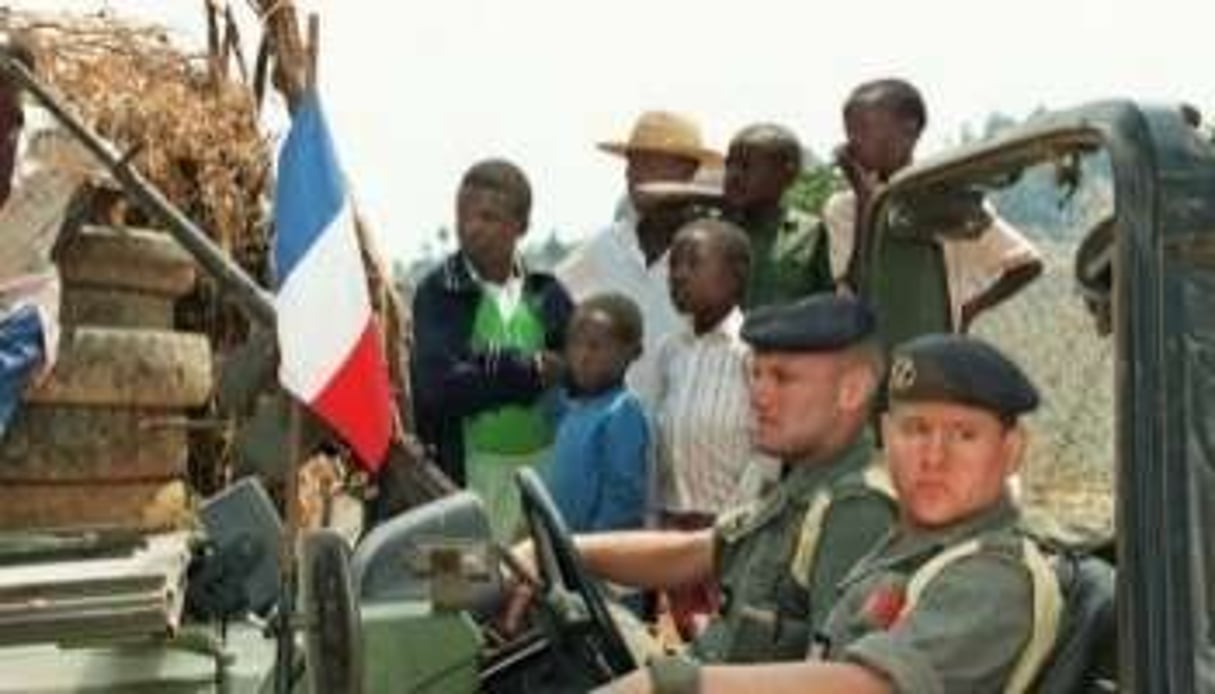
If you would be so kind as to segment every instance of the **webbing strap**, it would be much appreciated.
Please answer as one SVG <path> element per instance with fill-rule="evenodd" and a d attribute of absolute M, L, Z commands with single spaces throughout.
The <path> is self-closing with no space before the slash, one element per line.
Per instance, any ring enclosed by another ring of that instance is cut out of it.
<path fill-rule="evenodd" d="M 810 589 L 810 579 L 824 520 L 832 501 L 832 494 L 827 490 L 822 490 L 815 495 L 804 516 L 796 547 L 790 566 L 792 577 L 803 588 Z"/>
<path fill-rule="evenodd" d="M 1022 651 L 1004 690 L 1006 694 L 1021 694 L 1029 690 L 1039 671 L 1051 653 L 1057 639 L 1062 607 L 1062 595 L 1057 576 L 1051 563 L 1031 539 L 1022 538 L 1022 562 L 1031 575 L 1033 616 L 1030 637 Z M 907 585 L 904 605 L 900 617 L 914 609 L 927 585 L 952 563 L 977 553 L 981 547 L 980 539 L 976 538 L 950 548 L 939 554 L 919 568 L 911 577 Z"/>
<path fill-rule="evenodd" d="M 1023 560 L 1032 577 L 1034 618 L 1030 639 L 1024 648 L 1005 691 L 1010 694 L 1018 694 L 1028 691 L 1036 676 L 1050 655 L 1057 639 L 1062 608 L 1062 595 L 1057 576 L 1051 563 L 1032 540 L 1025 538 L 1023 542 Z"/>
<path fill-rule="evenodd" d="M 808 590 L 826 515 L 835 499 L 831 489 L 827 488 L 816 493 L 804 515 L 790 569 L 793 578 L 803 588 Z M 893 486 L 884 463 L 876 462 L 866 467 L 863 473 L 862 480 L 865 486 L 889 498 L 894 498 Z"/>

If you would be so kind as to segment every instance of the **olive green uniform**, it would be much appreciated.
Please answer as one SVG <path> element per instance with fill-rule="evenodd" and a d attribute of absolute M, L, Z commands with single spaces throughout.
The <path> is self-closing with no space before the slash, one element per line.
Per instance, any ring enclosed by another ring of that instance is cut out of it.
<path fill-rule="evenodd" d="M 817 292 L 834 291 L 834 281 L 831 274 L 829 245 L 824 228 L 818 218 L 793 209 L 786 209 L 779 219 L 761 226 L 747 227 L 752 249 L 752 264 L 744 308 L 789 302 Z"/>
<path fill-rule="evenodd" d="M 760 500 L 721 517 L 715 527 L 717 573 L 723 594 L 721 614 L 692 646 L 691 653 L 703 662 L 740 662 L 802 659 L 815 629 L 830 609 L 836 585 L 853 565 L 893 526 L 896 508 L 887 487 L 880 483 L 885 468 L 875 467 L 872 440 L 867 432 L 831 460 L 812 464 L 792 465 L 780 483 Z"/>
<path fill-rule="evenodd" d="M 920 694 L 951 693 L 966 694 L 1004 691 L 1029 641 L 1034 627 L 1034 587 L 1032 574 L 1023 560 L 1023 536 L 1016 531 L 1018 514 L 1012 503 L 1005 501 L 977 516 L 944 529 L 923 533 L 891 535 L 855 566 L 840 586 L 845 592 L 823 626 L 828 659 L 855 662 L 889 676 L 897 692 Z M 974 551 L 946 564 L 923 587 L 913 605 L 907 603 L 909 582 L 935 557 L 973 541 Z"/>

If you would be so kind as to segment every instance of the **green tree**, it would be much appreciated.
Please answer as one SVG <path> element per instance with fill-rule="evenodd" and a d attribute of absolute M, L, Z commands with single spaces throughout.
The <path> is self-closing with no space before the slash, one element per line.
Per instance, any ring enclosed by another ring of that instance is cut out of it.
<path fill-rule="evenodd" d="M 803 170 L 799 175 L 797 179 L 786 193 L 786 204 L 794 208 L 808 213 L 817 215 L 829 196 L 846 185 L 842 176 L 834 166 L 826 165 L 819 165 Z"/>

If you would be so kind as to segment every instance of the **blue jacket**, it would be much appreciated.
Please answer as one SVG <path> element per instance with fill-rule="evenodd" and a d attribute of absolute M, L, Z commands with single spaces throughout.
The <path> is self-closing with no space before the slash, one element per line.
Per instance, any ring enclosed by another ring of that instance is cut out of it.
<path fill-rule="evenodd" d="M 506 405 L 534 403 L 545 391 L 533 357 L 512 349 L 473 351 L 470 347 L 474 319 L 482 295 L 481 288 L 469 272 L 465 255 L 457 251 L 421 280 L 413 300 L 413 343 L 409 359 L 416 433 L 431 452 L 440 468 L 459 485 L 464 485 L 463 419 Z M 566 328 L 573 306 L 569 295 L 551 274 L 525 271 L 523 296 L 545 326 L 545 349 L 563 351 Z"/>
<path fill-rule="evenodd" d="M 622 385 L 594 396 L 571 397 L 567 392 L 561 400 L 565 410 L 557 432 L 552 461 L 546 480 L 553 498 L 572 532 L 591 532 L 642 527 L 644 518 L 650 436 L 649 426 L 640 400 Z"/>

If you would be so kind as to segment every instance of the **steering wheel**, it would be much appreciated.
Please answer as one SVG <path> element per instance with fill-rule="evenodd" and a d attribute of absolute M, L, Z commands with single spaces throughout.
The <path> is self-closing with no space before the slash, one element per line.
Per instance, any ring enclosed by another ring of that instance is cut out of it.
<path fill-rule="evenodd" d="M 577 595 L 586 607 L 590 627 L 585 639 L 594 659 L 607 678 L 613 678 L 635 670 L 637 666 L 597 584 L 589 575 L 573 545 L 568 529 L 539 476 L 533 470 L 525 468 L 517 473 L 516 480 L 520 490 L 523 514 L 527 521 L 533 541 L 541 580 L 546 591 L 551 591 L 556 584 Z"/>

